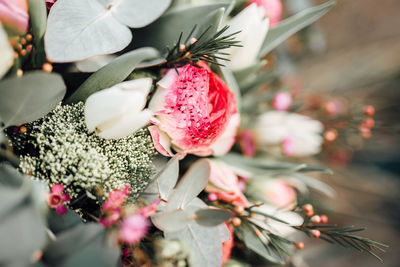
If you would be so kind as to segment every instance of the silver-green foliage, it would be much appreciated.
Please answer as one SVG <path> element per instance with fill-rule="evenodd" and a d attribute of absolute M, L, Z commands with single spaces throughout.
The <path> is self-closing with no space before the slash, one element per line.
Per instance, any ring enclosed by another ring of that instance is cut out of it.
<path fill-rule="evenodd" d="M 126 185 L 131 185 L 132 196 L 136 197 L 148 184 L 154 168 L 151 160 L 155 153 L 151 138 L 147 129 L 142 129 L 130 136 L 123 138 L 106 140 L 88 132 L 84 121 L 83 110 L 84 106 L 83 101 L 73 105 L 58 106 L 44 118 L 27 125 L 28 131 L 26 136 L 18 136 L 21 138 L 14 138 L 14 145 L 21 148 L 26 147 L 28 142 L 33 146 L 36 153 L 21 156 L 20 168 L 23 172 L 51 184 L 63 184 L 66 191 L 73 199 L 85 191 L 89 196 L 93 194 L 95 186 L 101 188 L 105 195 L 113 189 L 118 189 Z"/>

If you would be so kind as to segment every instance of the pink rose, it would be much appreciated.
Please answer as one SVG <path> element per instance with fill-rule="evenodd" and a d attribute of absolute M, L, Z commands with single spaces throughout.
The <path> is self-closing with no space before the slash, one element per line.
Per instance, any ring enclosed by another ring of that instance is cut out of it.
<path fill-rule="evenodd" d="M 205 190 L 210 193 L 216 195 L 218 200 L 225 202 L 230 203 L 235 206 L 240 206 L 247 207 L 248 203 L 246 198 L 242 192 L 240 185 L 239 180 L 236 174 L 232 171 L 230 167 L 222 162 L 214 160 L 208 160 L 210 165 L 211 169 L 208 185 L 207 185 Z"/>
<path fill-rule="evenodd" d="M 19 34 L 23 34 L 27 32 L 28 28 L 29 19 L 28 10 L 28 0 L 0 0 L 0 22 L 5 26 L 15 31 Z"/>
<path fill-rule="evenodd" d="M 275 179 L 265 183 L 263 191 L 264 195 L 268 202 L 275 206 L 279 208 L 286 208 L 291 209 L 295 203 L 297 195 L 295 190 L 284 180 L 280 179 Z"/>
<path fill-rule="evenodd" d="M 237 129 L 239 124 L 239 115 L 236 108 L 235 97 L 223 80 L 214 73 L 204 64 L 200 67 L 189 65 L 178 68 L 179 74 L 173 69 L 168 70 L 164 78 L 158 82 L 158 87 L 150 103 L 149 107 L 156 115 L 155 119 L 152 121 L 156 126 L 149 127 L 156 149 L 162 154 L 168 156 L 173 155 L 170 149 L 171 145 L 176 151 L 181 152 L 195 154 L 201 156 L 218 155 L 222 155 L 228 152 L 234 143 Z"/>
<path fill-rule="evenodd" d="M 265 16 L 269 17 L 271 26 L 275 25 L 281 20 L 282 12 L 283 7 L 282 6 L 281 0 L 249 0 L 249 4 L 255 3 L 259 6 L 263 7 L 263 8 L 265 12 Z"/>

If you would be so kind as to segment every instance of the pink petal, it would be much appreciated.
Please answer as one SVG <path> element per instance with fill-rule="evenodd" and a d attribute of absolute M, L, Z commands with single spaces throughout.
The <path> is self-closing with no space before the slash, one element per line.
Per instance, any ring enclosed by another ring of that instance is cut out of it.
<path fill-rule="evenodd" d="M 54 184 L 51 189 L 52 193 L 55 194 L 61 194 L 63 191 L 64 190 L 64 186 L 61 184 Z"/>
<path fill-rule="evenodd" d="M 174 155 L 173 154 L 170 148 L 172 146 L 168 137 L 164 132 L 160 131 L 158 127 L 156 126 L 149 126 L 149 130 L 153 140 L 153 143 L 157 151 L 161 154 L 165 156 L 171 157 Z"/>
<path fill-rule="evenodd" d="M 60 205 L 56 208 L 56 212 L 60 215 L 62 215 L 66 213 L 68 209 L 64 205 Z"/>
<path fill-rule="evenodd" d="M 64 193 L 61 195 L 61 198 L 64 203 L 65 202 L 69 202 L 70 200 L 70 198 L 68 194 Z"/>
<path fill-rule="evenodd" d="M 28 0 L 0 0 L 0 21 L 6 26 L 16 31 L 21 34 L 27 32 L 28 28 L 29 17 L 28 12 Z"/>

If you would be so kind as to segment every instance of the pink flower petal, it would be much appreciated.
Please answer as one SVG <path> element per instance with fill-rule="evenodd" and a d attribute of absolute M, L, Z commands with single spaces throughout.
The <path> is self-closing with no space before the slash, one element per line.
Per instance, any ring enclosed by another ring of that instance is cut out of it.
<path fill-rule="evenodd" d="M 66 213 L 68 209 L 64 205 L 60 205 L 56 207 L 56 212 L 60 215 L 62 215 Z"/>
<path fill-rule="evenodd" d="M 3 25 L 16 31 L 17 33 L 22 34 L 27 32 L 28 28 L 29 17 L 28 12 L 28 0 L 0 0 L 0 21 Z"/>
<path fill-rule="evenodd" d="M 64 188 L 65 187 L 61 184 L 54 184 L 51 189 L 51 192 L 54 194 L 61 194 L 63 192 Z"/>
<path fill-rule="evenodd" d="M 173 154 L 171 150 L 171 144 L 169 139 L 167 135 L 161 131 L 159 129 L 157 126 L 149 126 L 148 128 L 152 137 L 154 146 L 159 153 L 165 156 L 171 157 L 174 155 Z"/>

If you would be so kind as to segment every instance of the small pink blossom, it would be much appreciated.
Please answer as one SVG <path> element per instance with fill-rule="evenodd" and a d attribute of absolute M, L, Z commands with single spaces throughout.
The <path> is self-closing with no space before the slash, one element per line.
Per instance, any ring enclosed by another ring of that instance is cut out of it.
<path fill-rule="evenodd" d="M 66 193 L 62 192 L 64 191 L 64 186 L 60 184 L 54 184 L 51 189 L 51 193 L 46 194 L 46 199 L 48 204 L 51 208 L 55 209 L 58 214 L 62 215 L 66 213 L 67 212 L 67 208 L 65 205 L 65 203 L 70 201 L 70 197 Z"/>
<path fill-rule="evenodd" d="M 138 213 L 142 215 L 147 218 L 148 218 L 154 215 L 157 211 L 157 207 L 160 201 L 158 200 L 154 200 L 153 203 L 140 209 Z"/>
<path fill-rule="evenodd" d="M 120 219 L 122 215 L 122 210 L 121 208 L 126 199 L 129 194 L 130 188 L 129 186 L 125 186 L 123 189 L 119 190 L 114 190 L 110 192 L 107 199 L 104 203 L 102 207 L 102 210 L 103 214 L 99 221 L 99 223 L 105 227 L 109 227 L 118 222 L 119 222 Z"/>
<path fill-rule="evenodd" d="M 142 215 L 137 213 L 129 216 L 122 221 L 119 234 L 119 239 L 123 242 L 129 244 L 135 244 L 139 242 L 146 234 L 150 225 L 146 217 Z"/>
<path fill-rule="evenodd" d="M 152 123 L 156 125 L 149 128 L 156 149 L 162 154 L 168 156 L 172 155 L 170 148 L 173 147 L 176 151 L 181 152 L 195 154 L 201 156 L 218 155 L 222 155 L 228 152 L 235 141 L 236 131 L 239 125 L 239 115 L 236 108 L 235 97 L 223 80 L 210 70 L 210 68 L 204 64 L 200 66 L 193 66 L 188 64 L 183 67 L 178 68 L 179 74 L 173 69 L 168 70 L 163 79 L 158 82 L 158 87 L 155 94 L 151 100 L 149 108 L 154 112 L 156 116 Z"/>
<path fill-rule="evenodd" d="M 15 31 L 19 34 L 23 34 L 27 32 L 28 28 L 29 21 L 28 8 L 28 0 L 0 0 L 0 22 L 5 26 Z"/>
<path fill-rule="evenodd" d="M 291 94 L 287 92 L 277 92 L 274 97 L 272 103 L 272 105 L 275 110 L 284 111 L 288 110 L 292 104 L 293 102 L 293 100 Z"/>
<path fill-rule="evenodd" d="M 276 26 L 274 25 L 278 24 L 281 19 L 283 7 L 282 6 L 281 0 L 249 0 L 249 4 L 255 3 L 259 6 L 263 7 L 265 14 L 265 16 L 270 18 L 270 22 L 271 26 Z"/>
<path fill-rule="evenodd" d="M 240 187 L 239 180 L 236 174 L 232 171 L 230 167 L 222 162 L 217 161 L 213 160 L 209 160 L 209 162 L 211 169 L 208 185 L 206 187 L 206 191 L 210 193 L 216 194 L 218 199 L 224 202 L 230 203 L 235 206 L 240 206 L 247 207 L 248 203 L 246 198 L 242 192 Z"/>
<path fill-rule="evenodd" d="M 297 195 L 295 190 L 285 180 L 281 179 L 275 179 L 266 183 L 264 187 L 263 192 L 265 197 L 270 203 L 279 208 L 288 208 L 288 209 L 292 208 L 296 201 Z"/>

